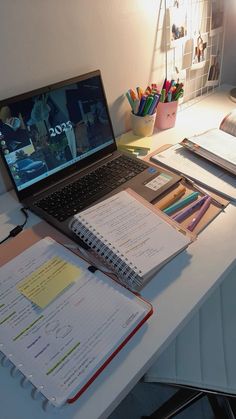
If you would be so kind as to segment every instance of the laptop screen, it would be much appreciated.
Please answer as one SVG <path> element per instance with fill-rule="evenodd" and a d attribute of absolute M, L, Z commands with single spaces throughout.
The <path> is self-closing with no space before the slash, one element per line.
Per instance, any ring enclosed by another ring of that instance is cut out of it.
<path fill-rule="evenodd" d="M 56 174 L 82 161 L 103 150 L 115 143 L 114 137 L 100 74 L 101 72 L 97 71 L 80 77 L 72 79 L 3 101 L 0 104 L 0 142 L 2 155 L 17 191 L 21 191 Z"/>

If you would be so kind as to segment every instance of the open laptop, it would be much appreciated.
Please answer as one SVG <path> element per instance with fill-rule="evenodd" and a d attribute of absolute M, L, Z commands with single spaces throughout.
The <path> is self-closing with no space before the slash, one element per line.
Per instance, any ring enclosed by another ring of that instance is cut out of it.
<path fill-rule="evenodd" d="M 71 217 L 76 213 L 118 191 L 130 187 L 150 202 L 180 180 L 179 176 L 135 158 L 129 157 L 118 151 L 111 123 L 100 71 L 92 72 L 1 101 L 0 106 L 0 146 L 2 158 L 6 166 L 19 200 L 23 204 L 55 227 L 74 239 L 77 239 L 68 228 Z"/>

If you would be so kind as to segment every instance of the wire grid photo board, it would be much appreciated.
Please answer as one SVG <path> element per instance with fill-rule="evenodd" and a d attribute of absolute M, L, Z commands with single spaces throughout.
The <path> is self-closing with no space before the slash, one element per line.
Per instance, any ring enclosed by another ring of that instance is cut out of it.
<path fill-rule="evenodd" d="M 174 79 L 178 79 L 184 83 L 184 95 L 180 102 L 180 107 L 183 108 L 199 100 L 204 96 L 213 92 L 220 84 L 224 43 L 226 11 L 226 4 L 225 0 L 166 0 L 161 2 L 162 16 L 158 23 L 162 41 L 160 45 L 159 53 L 157 59 L 162 57 L 163 68 L 165 66 L 165 75 L 169 80 Z M 155 73 L 155 68 L 153 68 L 152 78 Z M 160 70 L 156 77 L 160 77 Z"/>

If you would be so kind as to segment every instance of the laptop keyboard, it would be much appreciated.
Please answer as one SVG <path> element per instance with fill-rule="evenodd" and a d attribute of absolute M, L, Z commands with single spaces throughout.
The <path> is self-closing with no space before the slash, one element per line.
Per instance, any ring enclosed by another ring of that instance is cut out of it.
<path fill-rule="evenodd" d="M 88 174 L 82 177 L 78 180 L 66 185 L 59 190 L 36 202 L 34 204 L 48 213 L 59 221 L 63 221 L 74 214 L 82 210 L 108 193 L 112 191 L 137 175 L 146 169 L 147 167 L 142 161 L 132 159 L 127 156 L 122 155 L 117 158 L 107 163 Z"/>

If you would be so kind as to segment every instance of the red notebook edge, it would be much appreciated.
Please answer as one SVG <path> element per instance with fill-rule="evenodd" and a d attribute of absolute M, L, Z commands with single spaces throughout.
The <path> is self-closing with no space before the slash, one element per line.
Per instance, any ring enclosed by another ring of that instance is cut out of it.
<path fill-rule="evenodd" d="M 70 404 L 74 403 L 89 387 L 112 360 L 128 342 L 152 315 L 154 311 L 153 308 L 152 304 L 141 297 L 139 296 L 142 300 L 150 306 L 150 309 L 143 319 L 140 322 L 130 333 L 125 339 L 116 349 L 106 360 L 103 365 L 99 368 L 87 382 L 75 395 L 67 400 L 67 403 Z"/>

